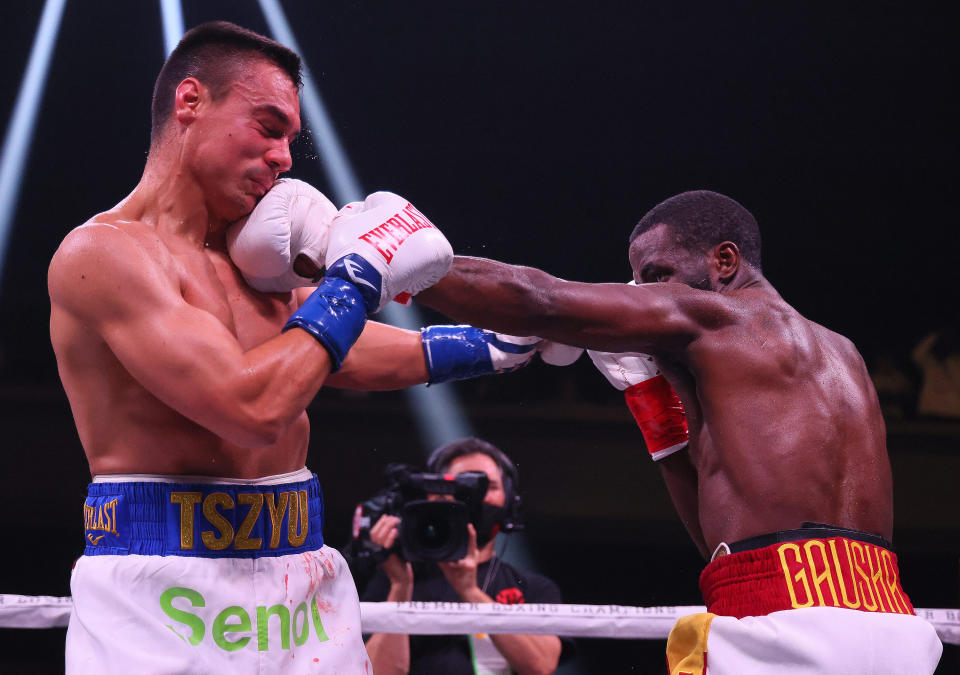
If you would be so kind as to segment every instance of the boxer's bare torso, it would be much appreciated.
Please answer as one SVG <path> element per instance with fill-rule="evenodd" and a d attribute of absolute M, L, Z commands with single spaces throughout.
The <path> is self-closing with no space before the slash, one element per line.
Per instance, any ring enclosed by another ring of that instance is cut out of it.
<path fill-rule="evenodd" d="M 722 541 L 731 542 L 773 531 L 796 528 L 807 520 L 892 536 L 892 481 L 886 450 L 884 425 L 872 385 L 860 355 L 848 340 L 802 317 L 767 285 L 733 292 L 722 297 L 728 324 L 704 332 L 683 351 L 659 356 L 657 361 L 684 403 L 691 435 L 689 449 L 661 461 L 661 468 L 676 506 L 687 524 L 698 523 L 706 553 Z M 691 481 L 688 470 L 691 464 L 697 481 Z"/>
<path fill-rule="evenodd" d="M 145 388 L 123 365 L 99 332 L 91 329 L 74 313 L 52 299 L 51 336 L 61 376 L 93 474 L 136 473 L 194 474 L 239 477 L 253 477 L 292 471 L 304 465 L 310 428 L 305 411 L 301 412 L 275 442 L 257 447 L 242 447 L 223 438 L 171 407 Z M 152 266 L 149 273 L 155 283 L 165 284 L 186 303 L 216 319 L 245 352 L 278 335 L 295 304 L 294 294 L 263 294 L 249 288 L 227 256 L 222 235 L 212 237 L 202 249 L 176 236 L 168 236 L 145 223 L 130 220 L 122 207 L 98 216 L 69 236 L 62 253 L 85 248 L 90 243 L 72 241 L 83 238 L 103 247 L 101 263 L 109 265 L 111 256 L 123 253 L 109 250 L 111 241 L 122 235 L 145 254 L 143 260 Z M 70 302 L 97 303 L 103 300 L 76 287 Z M 58 255 L 53 264 L 69 267 L 74 261 L 70 255 Z M 192 387 L 193 375 L 184 372 L 182 387 Z M 84 283 L 85 272 L 79 271 L 78 287 Z M 114 232 L 104 233 L 103 228 L 116 228 Z"/>
<path fill-rule="evenodd" d="M 804 318 L 785 302 L 760 273 L 746 266 L 712 292 L 693 288 L 707 283 L 701 262 L 675 249 L 671 240 L 656 229 L 640 237 L 630 253 L 638 288 L 619 284 L 584 284 L 562 281 L 536 270 L 471 258 L 458 258 L 448 276 L 417 299 L 459 320 L 514 334 L 532 334 L 568 344 L 612 352 L 636 351 L 653 354 L 683 402 L 690 426 L 691 446 L 659 462 L 678 512 L 704 556 L 719 544 L 779 530 L 799 528 L 805 520 L 892 536 L 892 483 L 882 416 L 862 358 L 850 341 Z"/>

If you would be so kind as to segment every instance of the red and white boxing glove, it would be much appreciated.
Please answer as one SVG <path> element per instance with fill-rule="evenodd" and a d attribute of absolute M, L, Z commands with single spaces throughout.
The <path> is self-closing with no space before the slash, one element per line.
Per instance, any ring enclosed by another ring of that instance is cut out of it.
<path fill-rule="evenodd" d="M 364 296 L 369 314 L 377 312 L 398 295 L 414 295 L 436 283 L 446 274 L 453 260 L 453 251 L 448 241 L 436 226 L 404 198 L 389 192 L 378 192 L 370 195 L 362 202 L 354 202 L 342 208 L 331 223 L 326 258 L 327 276 L 333 275 L 354 284 Z"/>
<path fill-rule="evenodd" d="M 250 286 L 262 292 L 284 292 L 306 286 L 316 286 L 324 272 L 329 227 L 338 210 L 331 201 L 308 183 L 294 179 L 279 179 L 264 196 L 249 215 L 231 226 L 227 232 L 227 247 L 231 258 Z M 294 267 L 298 256 L 306 256 L 317 273 L 311 277 L 299 275 Z"/>
<path fill-rule="evenodd" d="M 627 405 L 639 426 L 652 459 L 659 460 L 687 446 L 689 437 L 686 415 L 679 397 L 657 367 L 653 357 L 640 353 L 611 353 L 588 350 L 588 354 L 598 369 L 614 387 L 624 392 Z"/>

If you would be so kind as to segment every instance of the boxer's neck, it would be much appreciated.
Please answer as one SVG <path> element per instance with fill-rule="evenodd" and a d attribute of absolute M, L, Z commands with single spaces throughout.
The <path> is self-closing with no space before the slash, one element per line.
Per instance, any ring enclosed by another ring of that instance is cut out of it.
<path fill-rule="evenodd" d="M 155 227 L 160 231 L 188 241 L 192 247 L 202 248 L 222 242 L 227 223 L 215 217 L 210 211 L 202 188 L 183 164 L 175 143 L 152 148 L 140 182 L 129 196 L 120 205 L 126 217 L 144 222 Z"/>

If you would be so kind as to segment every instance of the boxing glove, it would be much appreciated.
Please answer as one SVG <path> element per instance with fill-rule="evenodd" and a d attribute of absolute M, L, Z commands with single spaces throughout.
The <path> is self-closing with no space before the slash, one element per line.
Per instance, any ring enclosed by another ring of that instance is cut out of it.
<path fill-rule="evenodd" d="M 340 278 L 356 286 L 364 299 L 368 314 L 378 312 L 393 298 L 402 294 L 414 295 L 436 283 L 448 271 L 453 259 L 452 248 L 444 236 L 429 220 L 404 198 L 390 192 L 378 192 L 370 195 L 362 202 L 353 202 L 342 209 L 331 223 L 326 258 L 327 276 Z"/>
<path fill-rule="evenodd" d="M 583 348 L 575 347 L 556 342 L 543 340 L 538 347 L 541 359 L 547 364 L 557 366 L 565 366 L 572 365 L 580 356 L 584 352 Z"/>
<path fill-rule="evenodd" d="M 349 350 L 359 337 L 365 325 L 367 314 L 367 304 L 359 289 L 353 284 L 336 277 L 326 276 L 312 293 L 290 317 L 283 328 L 283 332 L 296 328 L 300 328 L 307 332 L 325 347 L 330 357 L 331 373 L 339 370 Z"/>
<path fill-rule="evenodd" d="M 659 460 L 687 446 L 689 436 L 686 415 L 679 397 L 658 369 L 652 356 L 640 353 L 612 353 L 587 350 L 588 354 L 597 368 L 613 386 L 624 392 L 627 405 L 639 426 L 652 459 Z"/>
<path fill-rule="evenodd" d="M 501 334 L 467 325 L 437 325 L 421 329 L 421 338 L 429 376 L 428 383 L 433 384 L 485 375 L 508 372 L 526 365 L 533 357 L 541 340 L 536 337 L 519 337 Z"/>
<path fill-rule="evenodd" d="M 229 255 L 249 285 L 262 292 L 286 292 L 303 286 L 316 286 L 323 274 L 330 223 L 337 214 L 337 209 L 329 199 L 309 184 L 296 179 L 279 179 L 263 197 L 250 214 L 230 227 L 226 234 Z M 305 256 L 316 273 L 312 277 L 299 275 L 294 265 L 298 256 Z"/>

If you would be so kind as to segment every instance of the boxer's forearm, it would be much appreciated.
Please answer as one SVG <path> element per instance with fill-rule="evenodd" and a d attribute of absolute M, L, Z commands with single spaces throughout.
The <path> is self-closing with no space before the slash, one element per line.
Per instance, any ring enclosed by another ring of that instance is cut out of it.
<path fill-rule="evenodd" d="M 678 309 L 673 295 L 688 289 L 682 285 L 652 284 L 640 288 L 619 284 L 595 284 L 566 281 L 533 268 L 510 265 L 487 259 L 457 256 L 448 274 L 440 282 L 416 296 L 417 301 L 444 313 L 458 321 L 512 335 L 536 336 L 560 343 L 610 352 L 639 351 L 655 352 L 675 344 L 687 342 L 695 327 Z"/>
<path fill-rule="evenodd" d="M 532 335 L 545 324 L 545 312 L 549 309 L 550 289 L 565 282 L 537 269 L 507 264 L 481 258 L 457 256 L 447 274 L 439 283 L 415 296 L 417 301 L 441 312 L 455 320 L 513 335 Z"/>
<path fill-rule="evenodd" d="M 381 391 L 399 389 L 427 382 L 428 377 L 420 332 L 401 329 L 372 321 L 368 321 L 360 337 L 350 350 L 339 372 L 327 376 L 325 385 L 340 388 L 371 391 Z"/>

